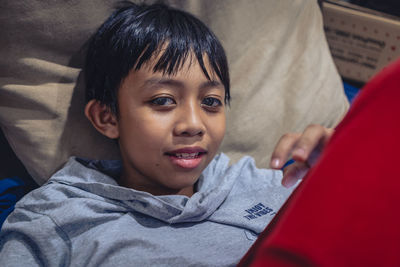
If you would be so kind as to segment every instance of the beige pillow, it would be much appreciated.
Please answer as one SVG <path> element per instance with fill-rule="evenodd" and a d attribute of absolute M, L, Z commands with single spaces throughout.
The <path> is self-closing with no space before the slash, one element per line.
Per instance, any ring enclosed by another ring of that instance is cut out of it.
<path fill-rule="evenodd" d="M 333 127 L 349 107 L 338 74 L 331 59 L 323 32 L 321 14 L 316 1 L 304 0 L 261 0 L 257 1 L 225 0 L 184 1 L 172 0 L 170 2 L 197 15 L 210 26 L 221 40 L 226 50 L 231 70 L 232 90 L 232 103 L 228 115 L 228 125 L 227 134 L 221 149 L 236 160 L 243 155 L 253 155 L 260 167 L 267 167 L 274 144 L 284 132 L 301 130 L 311 122 Z M 0 70 L 0 125 L 12 148 L 35 180 L 40 184 L 44 183 L 52 173 L 61 167 L 70 155 L 92 158 L 118 158 L 118 150 L 115 143 L 103 137 L 94 130 L 83 115 L 84 99 L 84 84 L 80 74 L 85 52 L 84 47 L 89 37 L 111 12 L 116 1 L 86 1 L 14 0 L 4 4 L 0 11 Z"/>

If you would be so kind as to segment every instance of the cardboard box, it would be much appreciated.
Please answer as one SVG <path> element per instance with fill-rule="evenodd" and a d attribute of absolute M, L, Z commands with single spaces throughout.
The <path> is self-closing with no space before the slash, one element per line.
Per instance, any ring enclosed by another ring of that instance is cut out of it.
<path fill-rule="evenodd" d="M 350 4 L 343 1 L 325 1 L 323 4 L 323 11 L 324 27 L 328 43 L 337 68 L 342 77 L 364 83 L 388 64 L 400 57 L 400 18 Z"/>

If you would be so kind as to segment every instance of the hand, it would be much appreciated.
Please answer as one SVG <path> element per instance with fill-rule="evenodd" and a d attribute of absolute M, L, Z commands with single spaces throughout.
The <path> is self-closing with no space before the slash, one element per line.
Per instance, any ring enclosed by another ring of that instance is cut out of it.
<path fill-rule="evenodd" d="M 311 167 L 314 166 L 325 146 L 328 142 L 334 132 L 334 129 L 326 128 L 320 125 L 313 124 L 308 126 L 303 133 L 290 133 L 283 135 L 277 144 L 272 155 L 270 166 L 274 169 L 281 169 L 286 162 L 291 158 L 292 158 L 296 161 L 284 169 L 283 174 L 282 185 L 286 187 L 291 187 L 299 180 L 303 178 Z"/>

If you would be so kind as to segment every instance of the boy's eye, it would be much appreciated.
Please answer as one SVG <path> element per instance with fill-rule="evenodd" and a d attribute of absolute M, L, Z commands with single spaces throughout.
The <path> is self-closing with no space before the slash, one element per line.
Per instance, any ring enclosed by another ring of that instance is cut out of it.
<path fill-rule="evenodd" d="M 207 107 L 218 108 L 216 107 L 222 106 L 222 102 L 218 99 L 213 97 L 207 97 L 203 99 L 202 104 L 203 105 Z"/>
<path fill-rule="evenodd" d="M 176 104 L 176 103 L 172 98 L 168 97 L 158 97 L 150 101 L 151 104 L 159 106 L 168 106 Z"/>

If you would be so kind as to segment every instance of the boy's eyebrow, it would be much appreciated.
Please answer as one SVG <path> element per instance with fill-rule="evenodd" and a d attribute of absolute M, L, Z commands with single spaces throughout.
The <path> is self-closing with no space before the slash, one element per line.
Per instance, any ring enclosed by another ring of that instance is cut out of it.
<path fill-rule="evenodd" d="M 205 88 L 209 88 L 212 87 L 219 88 L 224 90 L 225 89 L 222 83 L 216 80 L 208 80 L 208 81 L 203 83 L 200 87 L 201 89 Z"/>
<path fill-rule="evenodd" d="M 151 78 L 147 80 L 143 84 L 142 88 L 146 88 L 151 87 L 157 85 L 168 85 L 174 87 L 180 88 L 184 88 L 184 83 L 181 81 L 170 78 Z M 224 89 L 224 87 L 222 83 L 216 80 L 208 80 L 200 85 L 200 89 L 204 89 L 212 87 Z"/>
<path fill-rule="evenodd" d="M 183 87 L 183 83 L 177 80 L 166 78 L 151 78 L 147 80 L 146 80 L 143 85 L 143 88 L 151 87 L 157 85 L 169 85 L 175 87 Z"/>

